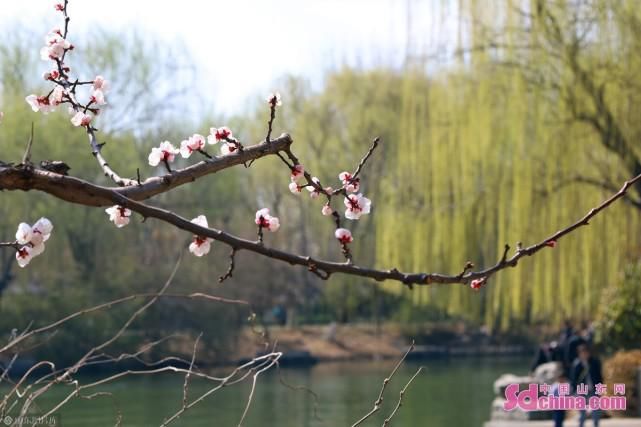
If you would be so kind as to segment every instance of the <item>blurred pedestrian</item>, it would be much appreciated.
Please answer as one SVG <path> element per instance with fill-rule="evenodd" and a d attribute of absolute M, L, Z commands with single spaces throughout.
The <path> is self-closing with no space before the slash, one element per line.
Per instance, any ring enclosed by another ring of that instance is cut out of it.
<path fill-rule="evenodd" d="M 591 397 L 596 395 L 596 385 L 604 383 L 601 368 L 601 362 L 598 357 L 592 355 L 589 346 L 584 343 L 578 346 L 577 351 L 578 355 L 572 366 L 571 373 L 571 380 L 572 388 L 576 395 L 580 386 L 587 389 L 587 394 L 585 395 L 586 401 Z M 599 426 L 600 410 L 596 409 L 592 411 L 592 419 L 595 427 Z M 587 415 L 586 410 L 580 410 L 579 426 L 583 427 Z"/>

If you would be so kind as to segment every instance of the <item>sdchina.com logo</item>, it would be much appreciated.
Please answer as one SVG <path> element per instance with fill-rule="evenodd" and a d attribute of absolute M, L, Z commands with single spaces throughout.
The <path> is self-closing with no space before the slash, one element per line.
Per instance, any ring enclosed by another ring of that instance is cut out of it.
<path fill-rule="evenodd" d="M 503 405 L 504 411 L 510 411 L 518 409 L 525 411 L 575 410 L 626 410 L 625 384 L 615 384 L 613 390 L 614 395 L 610 396 L 604 395 L 607 391 L 607 386 L 603 384 L 597 384 L 594 388 L 594 393 L 588 393 L 588 386 L 584 384 L 579 384 L 574 394 L 569 393 L 570 389 L 569 384 L 564 383 L 552 390 L 551 386 L 544 384 L 530 384 L 526 390 L 520 391 L 520 384 L 509 384 L 504 391 L 506 400 Z"/>

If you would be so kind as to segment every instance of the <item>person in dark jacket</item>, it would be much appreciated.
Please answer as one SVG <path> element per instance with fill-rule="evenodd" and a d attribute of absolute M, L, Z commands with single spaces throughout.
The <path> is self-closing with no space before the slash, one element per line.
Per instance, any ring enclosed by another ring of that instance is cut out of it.
<path fill-rule="evenodd" d="M 603 383 L 603 379 L 600 360 L 595 356 L 591 355 L 590 350 L 587 344 L 580 344 L 577 348 L 578 356 L 572 365 L 570 373 L 571 384 L 575 394 L 579 385 L 583 385 L 587 386 L 587 392 L 586 399 L 595 395 L 595 388 L 597 384 Z M 599 426 L 600 410 L 592 410 L 592 416 L 593 422 L 595 427 Z M 586 410 L 580 411 L 579 427 L 583 427 L 586 419 Z"/>
<path fill-rule="evenodd" d="M 537 367 L 543 364 L 548 363 L 554 361 L 559 361 L 561 358 L 559 354 L 559 350 L 558 345 L 556 341 L 553 341 L 549 343 L 544 343 L 538 348 L 532 363 L 530 367 L 530 373 L 533 375 Z"/>
<path fill-rule="evenodd" d="M 561 371 L 556 381 L 552 386 L 550 391 L 550 395 L 557 397 L 561 397 L 560 388 L 562 383 L 567 383 L 568 379 L 563 371 Z M 553 410 L 552 413 L 553 413 L 554 427 L 563 427 L 565 416 L 566 410 Z"/>

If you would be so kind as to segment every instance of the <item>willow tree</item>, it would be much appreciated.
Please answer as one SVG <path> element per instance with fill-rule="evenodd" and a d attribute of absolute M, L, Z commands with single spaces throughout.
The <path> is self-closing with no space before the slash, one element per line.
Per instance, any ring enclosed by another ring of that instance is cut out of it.
<path fill-rule="evenodd" d="M 641 172 L 640 151 L 635 143 L 641 129 L 636 118 L 641 92 L 637 77 L 641 71 L 638 53 L 641 42 L 641 14 L 634 1 L 510 1 L 480 2 L 471 0 L 459 2 L 459 23 L 462 35 L 452 63 L 435 69 L 419 59 L 409 61 L 404 86 L 398 148 L 393 154 L 394 174 L 389 181 L 407 183 L 400 189 L 389 185 L 386 212 L 379 217 L 377 256 L 408 268 L 426 268 L 449 271 L 460 266 L 462 257 L 481 263 L 500 257 L 505 243 L 527 245 L 545 230 L 558 228 L 615 188 L 621 179 Z M 588 318 L 598 304 L 602 288 L 614 280 L 639 247 L 639 216 L 641 189 L 638 185 L 610 215 L 594 221 L 586 231 L 563 242 L 563 251 L 550 252 L 520 268 L 494 278 L 481 303 L 465 289 L 421 289 L 411 295 L 416 303 L 432 302 L 457 313 L 483 318 L 490 324 L 506 327 L 514 319 L 561 319 L 568 316 Z M 399 226 L 391 230 L 384 226 L 391 217 Z"/>

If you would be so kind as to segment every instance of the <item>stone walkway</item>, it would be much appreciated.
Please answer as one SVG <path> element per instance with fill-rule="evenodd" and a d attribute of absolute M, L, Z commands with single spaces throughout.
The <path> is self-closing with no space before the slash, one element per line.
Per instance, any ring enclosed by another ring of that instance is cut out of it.
<path fill-rule="evenodd" d="M 489 421 L 484 423 L 484 427 L 551 427 L 555 424 L 550 419 L 545 421 Z M 611 418 L 601 420 L 599 424 L 600 427 L 641 427 L 641 418 Z M 578 418 L 565 420 L 564 427 L 578 427 Z M 585 422 L 584 427 L 593 427 L 591 420 Z"/>

